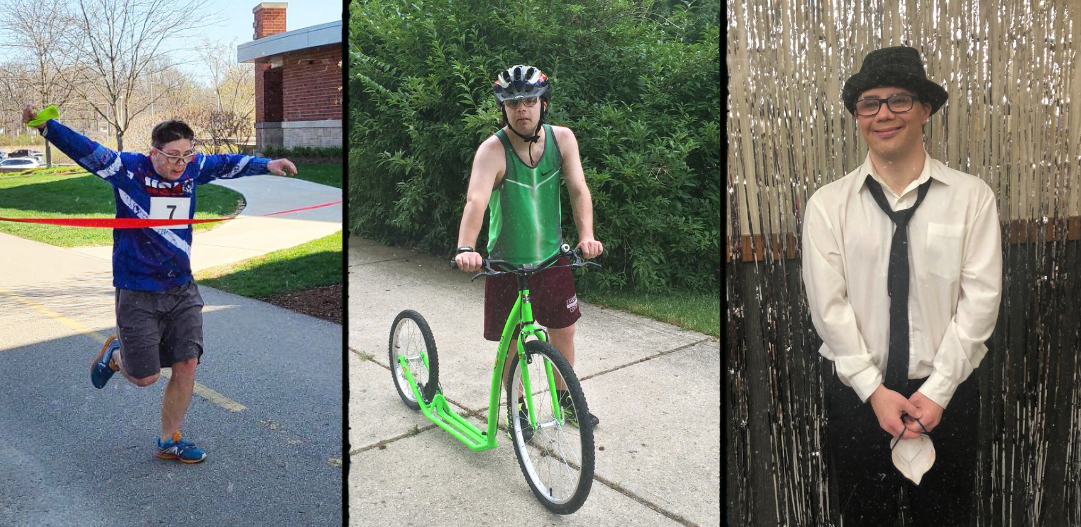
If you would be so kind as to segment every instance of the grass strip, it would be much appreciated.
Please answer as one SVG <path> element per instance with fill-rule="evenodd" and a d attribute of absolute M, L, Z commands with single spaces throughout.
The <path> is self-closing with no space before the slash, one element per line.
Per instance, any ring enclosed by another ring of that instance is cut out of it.
<path fill-rule="evenodd" d="M 78 167 L 56 167 L 44 169 L 0 175 L 0 216 L 20 218 L 42 217 L 51 218 L 115 218 L 115 206 L 112 185 Z M 65 247 L 108 245 L 113 244 L 112 229 L 59 226 L 27 223 L 0 222 L 0 232 L 39 242 Z M 235 214 L 244 202 L 240 193 L 215 185 L 199 185 L 197 189 L 197 219 L 221 218 Z M 218 227 L 219 223 L 194 225 L 197 233 Z"/>
<path fill-rule="evenodd" d="M 297 165 L 298 171 L 296 178 L 341 189 L 343 186 L 343 179 L 344 169 L 342 163 L 305 163 Z"/>
<path fill-rule="evenodd" d="M 287 249 L 272 252 L 262 256 L 197 272 L 195 276 L 200 285 L 204 285 L 250 298 L 266 298 L 271 296 L 341 283 L 343 279 L 342 257 L 343 243 L 342 230 L 329 236 Z"/>
<path fill-rule="evenodd" d="M 718 295 L 685 292 L 645 293 L 618 291 L 591 291 L 578 293 L 579 298 L 587 302 L 631 312 L 636 314 L 719 338 L 720 328 L 720 299 Z"/>

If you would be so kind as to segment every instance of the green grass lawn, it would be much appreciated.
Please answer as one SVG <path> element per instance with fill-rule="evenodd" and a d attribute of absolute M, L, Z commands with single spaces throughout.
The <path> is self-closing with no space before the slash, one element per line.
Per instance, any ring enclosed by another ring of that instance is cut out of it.
<path fill-rule="evenodd" d="M 344 169 L 342 163 L 296 163 L 298 170 L 296 178 L 338 188 L 342 188 L 343 184 L 343 174 Z"/>
<path fill-rule="evenodd" d="M 634 313 L 667 323 L 707 334 L 719 338 L 720 328 L 720 299 L 718 295 L 709 294 L 676 292 L 653 294 L 612 291 L 579 292 L 579 297 L 584 301 Z"/>
<path fill-rule="evenodd" d="M 115 204 L 111 184 L 77 167 L 55 167 L 19 173 L 0 174 L 0 216 L 23 218 L 40 217 L 115 218 Z M 102 228 L 71 227 L 0 221 L 0 232 L 54 245 L 68 247 L 112 244 L 112 229 Z M 197 205 L 196 218 L 220 218 L 235 214 L 242 199 L 240 193 L 215 185 L 202 185 L 197 188 Z M 212 229 L 220 223 L 194 225 L 197 232 Z"/>
<path fill-rule="evenodd" d="M 195 276 L 200 284 L 251 298 L 264 298 L 275 295 L 341 283 L 343 279 L 342 253 L 343 249 L 342 230 L 335 234 L 288 249 L 273 252 L 259 257 L 198 272 Z"/>

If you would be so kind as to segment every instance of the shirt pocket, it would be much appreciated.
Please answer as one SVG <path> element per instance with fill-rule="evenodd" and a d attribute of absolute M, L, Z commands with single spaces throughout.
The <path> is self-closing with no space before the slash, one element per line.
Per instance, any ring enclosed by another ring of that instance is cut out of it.
<path fill-rule="evenodd" d="M 928 269 L 931 273 L 950 280 L 955 280 L 959 278 L 961 270 L 963 247 L 964 225 L 959 225 L 928 223 L 926 250 Z"/>

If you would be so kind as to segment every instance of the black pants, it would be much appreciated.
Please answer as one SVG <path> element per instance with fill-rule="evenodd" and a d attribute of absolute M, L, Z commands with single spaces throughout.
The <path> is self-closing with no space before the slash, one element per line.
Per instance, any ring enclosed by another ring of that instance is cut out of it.
<path fill-rule="evenodd" d="M 895 526 L 903 496 L 907 494 L 906 524 L 924 526 L 968 526 L 973 515 L 976 470 L 977 434 L 980 400 L 976 380 L 971 377 L 961 384 L 943 413 L 940 424 L 929 433 L 936 451 L 936 461 L 917 486 L 902 475 L 892 463 L 889 435 L 880 427 L 870 402 L 862 403 L 853 389 L 845 385 L 834 375 L 829 378 L 827 390 L 828 436 L 834 476 L 838 484 L 838 503 L 844 526 Z M 913 379 L 900 393 L 907 397 L 916 392 L 926 379 Z"/>

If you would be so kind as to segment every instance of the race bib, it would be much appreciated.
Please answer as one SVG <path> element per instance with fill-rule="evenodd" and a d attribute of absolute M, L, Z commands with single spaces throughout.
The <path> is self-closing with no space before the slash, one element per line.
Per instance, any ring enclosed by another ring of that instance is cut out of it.
<path fill-rule="evenodd" d="M 151 206 L 149 216 L 150 219 L 189 219 L 191 199 L 178 197 L 151 197 Z M 164 227 L 170 229 L 188 229 L 191 225 L 172 225 Z"/>

